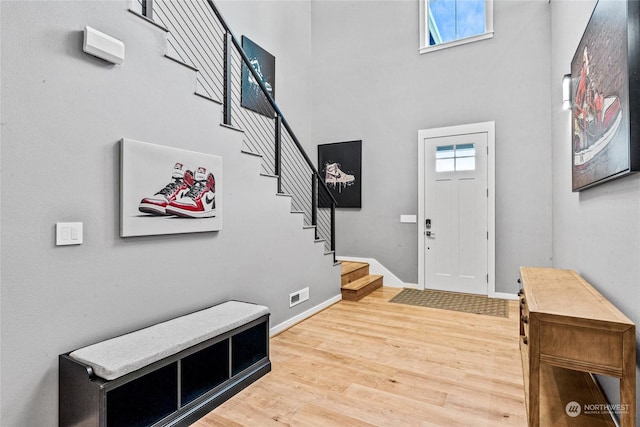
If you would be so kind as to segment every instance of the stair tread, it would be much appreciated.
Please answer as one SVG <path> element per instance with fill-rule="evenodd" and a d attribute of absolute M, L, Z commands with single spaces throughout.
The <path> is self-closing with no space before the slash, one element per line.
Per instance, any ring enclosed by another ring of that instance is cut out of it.
<path fill-rule="evenodd" d="M 138 17 L 160 29 L 167 33 L 169 33 L 169 29 L 168 29 L 164 26 L 153 20 L 130 8 L 129 7 L 128 11 Z"/>
<path fill-rule="evenodd" d="M 176 55 L 170 52 L 169 52 L 165 54 L 165 58 L 169 59 L 193 71 L 197 72 L 199 71 L 197 67 L 184 61 Z"/>
<path fill-rule="evenodd" d="M 361 262 L 345 261 L 343 259 L 342 264 L 342 275 L 345 275 L 353 272 L 362 268 L 364 268 L 368 266 L 370 264 Z"/>
<path fill-rule="evenodd" d="M 220 123 L 220 127 L 221 126 L 228 129 L 242 133 L 246 133 L 245 132 L 244 130 L 233 126 L 228 124 L 222 123 Z"/>
<path fill-rule="evenodd" d="M 209 94 L 198 92 L 197 89 L 194 93 L 194 95 L 212 102 L 219 105 L 222 105 L 222 102 L 208 95 Z"/>
<path fill-rule="evenodd" d="M 359 290 L 380 279 L 384 276 L 381 275 L 370 275 L 363 277 L 347 284 L 342 285 L 342 289 L 349 290 Z"/>
<path fill-rule="evenodd" d="M 241 153 L 252 156 L 257 157 L 264 157 L 261 154 L 249 151 L 245 149 L 243 149 L 242 148 Z"/>

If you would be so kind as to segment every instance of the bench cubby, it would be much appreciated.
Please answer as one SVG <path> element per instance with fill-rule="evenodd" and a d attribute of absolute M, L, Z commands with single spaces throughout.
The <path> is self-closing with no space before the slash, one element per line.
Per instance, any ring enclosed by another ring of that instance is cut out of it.
<path fill-rule="evenodd" d="M 268 334 L 267 325 L 262 322 L 237 334 L 233 337 L 232 344 L 232 374 L 236 375 L 259 361 L 267 356 L 267 348 L 264 347 L 260 338 L 266 334 Z"/>
<path fill-rule="evenodd" d="M 195 343 L 175 353 L 159 358 L 151 354 L 142 355 L 154 361 L 131 371 L 125 356 L 120 356 L 116 364 L 109 358 L 100 359 L 100 350 L 107 352 L 124 351 L 136 341 L 145 342 L 145 334 L 155 338 L 159 332 L 164 333 L 173 329 L 182 332 L 192 319 L 187 317 L 197 313 L 196 323 L 202 324 L 202 311 L 191 314 L 174 320 L 176 325 L 166 322 L 107 341 L 59 356 L 59 426 L 133 427 L 188 426 L 271 370 L 269 355 L 269 319 L 268 308 L 234 302 L 233 310 L 240 309 L 241 315 L 235 319 L 229 319 L 226 325 L 211 325 L 216 335 Z M 115 377 L 108 379 L 98 376 L 95 371 L 105 372 L 104 376 Z M 221 315 L 225 313 L 226 306 L 221 308 Z M 207 310 L 217 310 L 215 306 Z M 250 311 L 241 313 L 246 308 Z"/>
<path fill-rule="evenodd" d="M 226 339 L 217 343 L 198 352 L 184 358 L 181 363 L 181 394 L 183 403 L 189 403 L 207 392 L 222 384 L 230 378 L 229 369 L 229 340 Z M 216 364 L 211 362 L 216 360 Z"/>

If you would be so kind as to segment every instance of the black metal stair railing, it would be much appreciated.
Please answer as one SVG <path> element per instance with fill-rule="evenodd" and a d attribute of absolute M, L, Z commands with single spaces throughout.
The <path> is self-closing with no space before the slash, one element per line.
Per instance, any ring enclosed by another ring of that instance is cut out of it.
<path fill-rule="evenodd" d="M 140 0 L 143 15 L 168 29 L 168 55 L 197 69 L 197 94 L 222 102 L 222 124 L 244 131 L 244 149 L 262 156 L 263 174 L 277 176 L 277 192 L 292 197 L 292 210 L 303 214 L 305 226 L 314 227 L 316 240 L 324 240 L 326 252 L 333 252 L 335 261 L 335 200 L 278 106 L 269 92 L 263 80 L 254 67 L 212 0 L 181 1 L 177 0 Z M 250 73 L 253 84 L 250 90 L 242 85 L 243 73 Z M 243 94 L 246 101 L 249 97 L 251 109 L 242 106 Z"/>

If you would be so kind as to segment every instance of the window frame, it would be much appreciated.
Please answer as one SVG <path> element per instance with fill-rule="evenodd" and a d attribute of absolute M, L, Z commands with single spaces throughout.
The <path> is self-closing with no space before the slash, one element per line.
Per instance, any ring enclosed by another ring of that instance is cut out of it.
<path fill-rule="evenodd" d="M 485 32 L 477 35 L 458 39 L 431 46 L 429 43 L 428 16 L 428 4 L 430 0 L 419 0 L 420 32 L 420 45 L 419 52 L 422 54 L 457 46 L 492 38 L 494 34 L 493 21 L 493 0 L 485 0 Z"/>

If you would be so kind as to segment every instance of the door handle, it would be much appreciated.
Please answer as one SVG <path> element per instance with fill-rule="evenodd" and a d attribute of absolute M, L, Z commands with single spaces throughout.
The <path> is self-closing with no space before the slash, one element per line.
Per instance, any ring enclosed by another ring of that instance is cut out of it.
<path fill-rule="evenodd" d="M 435 237 L 435 233 L 434 233 L 430 231 L 425 231 L 425 235 L 428 237 Z"/>

